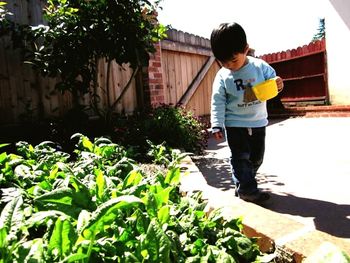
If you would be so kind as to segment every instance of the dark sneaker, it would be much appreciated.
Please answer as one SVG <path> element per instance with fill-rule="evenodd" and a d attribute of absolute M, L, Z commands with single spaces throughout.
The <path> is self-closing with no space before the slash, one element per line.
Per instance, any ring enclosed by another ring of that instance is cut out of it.
<path fill-rule="evenodd" d="M 260 191 L 257 192 L 257 193 L 249 195 L 243 194 L 239 194 L 239 198 L 245 201 L 254 203 L 258 205 L 262 205 L 266 204 L 266 202 L 270 199 L 270 195 L 268 193 Z"/>

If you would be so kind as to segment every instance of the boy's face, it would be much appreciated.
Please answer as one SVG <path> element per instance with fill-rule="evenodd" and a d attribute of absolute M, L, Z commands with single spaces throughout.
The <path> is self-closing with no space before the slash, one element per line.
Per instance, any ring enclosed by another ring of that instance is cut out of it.
<path fill-rule="evenodd" d="M 248 49 L 249 51 L 249 47 L 247 46 L 243 53 L 235 53 L 231 59 L 227 61 L 221 62 L 221 65 L 226 68 L 233 71 L 236 71 L 243 67 L 246 64 Z"/>

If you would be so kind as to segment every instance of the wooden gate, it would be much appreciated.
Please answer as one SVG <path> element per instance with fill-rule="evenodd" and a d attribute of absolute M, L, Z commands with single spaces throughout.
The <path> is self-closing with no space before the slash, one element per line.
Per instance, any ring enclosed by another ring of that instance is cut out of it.
<path fill-rule="evenodd" d="M 210 47 L 210 41 L 204 38 L 175 30 L 168 30 L 168 39 L 161 41 L 161 56 L 163 71 L 164 93 L 165 97 L 163 101 L 167 104 L 181 104 L 192 111 L 198 116 L 210 115 L 210 104 L 212 84 L 216 73 L 220 68 L 212 55 Z"/>

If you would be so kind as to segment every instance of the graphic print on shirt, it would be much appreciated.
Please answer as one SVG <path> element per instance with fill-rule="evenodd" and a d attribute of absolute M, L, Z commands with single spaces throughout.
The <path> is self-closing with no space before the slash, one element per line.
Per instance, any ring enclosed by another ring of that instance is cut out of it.
<path fill-rule="evenodd" d="M 238 104 L 239 107 L 245 107 L 261 103 L 262 102 L 258 101 L 252 89 L 253 85 L 251 84 L 255 82 L 255 79 L 253 78 L 249 79 L 247 79 L 243 81 L 242 79 L 238 79 L 234 80 L 234 82 L 236 85 L 237 92 L 238 91 L 244 90 L 244 94 L 243 99 L 244 104 Z"/>

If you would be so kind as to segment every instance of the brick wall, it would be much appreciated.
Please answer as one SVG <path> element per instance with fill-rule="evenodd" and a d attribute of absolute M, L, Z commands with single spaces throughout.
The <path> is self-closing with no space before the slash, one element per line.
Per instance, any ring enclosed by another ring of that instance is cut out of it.
<path fill-rule="evenodd" d="M 161 52 L 160 43 L 156 43 L 158 44 L 155 44 L 156 52 L 150 56 L 148 71 L 148 75 L 146 76 L 148 79 L 148 87 L 146 87 L 147 92 L 148 90 L 150 103 L 151 106 L 155 106 L 164 103 L 165 99 L 164 94 L 164 87 L 163 76 L 161 58 Z M 147 81 L 144 82 L 147 83 Z"/>

